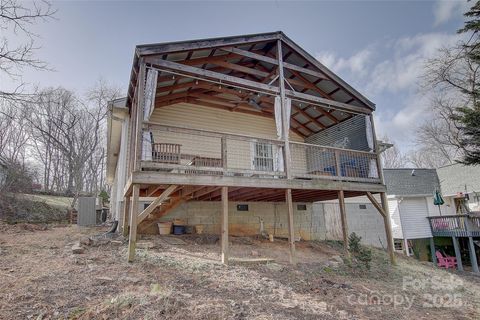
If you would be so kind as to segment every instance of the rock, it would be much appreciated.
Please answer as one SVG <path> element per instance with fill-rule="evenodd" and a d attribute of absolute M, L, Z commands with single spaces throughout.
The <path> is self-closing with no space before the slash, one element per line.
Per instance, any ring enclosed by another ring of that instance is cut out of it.
<path fill-rule="evenodd" d="M 102 277 L 96 277 L 95 279 L 100 282 L 109 282 L 113 281 L 113 278 L 108 277 L 104 276 L 100 276 Z"/>
<path fill-rule="evenodd" d="M 142 241 L 144 240 L 137 242 L 136 247 L 139 249 L 151 249 L 156 247 L 156 243 L 155 245 L 154 241 Z"/>
<path fill-rule="evenodd" d="M 252 256 L 259 256 L 259 255 L 258 251 L 254 250 L 252 250 L 251 253 Z"/>
<path fill-rule="evenodd" d="M 92 239 L 88 237 L 85 237 L 80 240 L 80 244 L 88 246 L 92 245 L 93 243 Z"/>
<path fill-rule="evenodd" d="M 111 240 L 110 243 L 114 245 L 123 245 L 123 241 L 117 240 Z"/>
<path fill-rule="evenodd" d="M 334 256 L 332 256 L 329 260 L 337 262 L 341 264 L 344 262 L 342 258 L 340 256 L 336 255 Z"/>
<path fill-rule="evenodd" d="M 75 254 L 82 254 L 86 251 L 85 250 L 81 245 L 77 244 L 73 246 L 72 247 L 72 253 Z"/>

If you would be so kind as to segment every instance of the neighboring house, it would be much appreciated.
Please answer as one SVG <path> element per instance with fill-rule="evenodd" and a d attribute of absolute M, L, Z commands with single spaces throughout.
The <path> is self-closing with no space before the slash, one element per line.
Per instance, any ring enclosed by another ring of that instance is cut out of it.
<path fill-rule="evenodd" d="M 393 245 L 386 206 L 386 190 L 380 174 L 374 127 L 372 122 L 375 105 L 287 37 L 281 32 L 136 46 L 127 98 L 114 101 L 109 105 L 107 177 L 112 186 L 111 203 L 113 216 L 120 221 L 120 228 L 129 238 L 129 261 L 134 260 L 136 233 L 158 233 L 157 222 L 177 218 L 190 225 L 201 225 L 205 232 L 221 233 L 222 256 L 225 263 L 228 258 L 228 234 L 237 235 L 259 234 L 261 226 L 268 233 L 289 238 L 290 254 L 294 258 L 294 240 L 323 238 L 318 210 L 313 210 L 313 202 L 338 199 L 338 213 L 344 242 L 348 235 L 348 229 L 344 198 L 366 195 L 383 218 L 390 256 L 393 261 Z M 374 198 L 375 194 L 382 200 L 381 204 Z"/>
<path fill-rule="evenodd" d="M 465 213 L 469 211 L 473 211 L 480 212 L 480 166 L 465 166 L 462 164 L 457 163 L 457 164 L 448 165 L 437 169 L 443 196 L 445 201 L 452 209 L 450 214 L 459 213 Z"/>
<path fill-rule="evenodd" d="M 384 177 L 387 188 L 388 202 L 389 209 L 392 222 L 392 230 L 396 249 L 405 251 L 409 255 L 413 253 L 413 247 L 418 243 L 422 244 L 432 238 L 430 226 L 427 217 L 431 216 L 435 216 L 440 214 L 439 208 L 433 205 L 433 196 L 436 190 L 440 190 L 439 180 L 435 169 L 421 169 L 403 168 L 401 169 L 383 169 Z M 449 214 L 451 210 L 441 207 L 445 214 Z"/>
<path fill-rule="evenodd" d="M 387 188 L 389 210 L 392 221 L 392 231 L 396 250 L 403 250 L 408 255 L 413 254 L 422 260 L 435 259 L 435 250 L 442 248 L 444 254 L 455 254 L 459 263 L 459 269 L 462 269 L 462 257 L 466 257 L 474 272 L 478 272 L 478 267 L 475 243 L 478 243 L 480 235 L 480 216 L 476 215 L 472 210 L 478 210 L 478 195 L 480 176 L 480 168 L 455 164 L 437 169 L 384 169 L 384 177 Z M 444 204 L 440 206 L 434 205 L 434 193 L 438 190 L 443 194 Z"/>

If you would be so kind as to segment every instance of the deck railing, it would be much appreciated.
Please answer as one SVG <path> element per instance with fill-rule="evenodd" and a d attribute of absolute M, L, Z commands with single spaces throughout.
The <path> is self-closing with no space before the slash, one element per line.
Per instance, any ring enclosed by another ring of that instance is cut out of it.
<path fill-rule="evenodd" d="M 433 237 L 434 236 L 455 236 L 459 237 L 476 236 L 480 236 L 480 221 L 479 217 L 474 217 L 467 215 L 448 215 L 446 216 L 442 216 L 428 217 Z"/>
<path fill-rule="evenodd" d="M 198 175 L 206 174 L 215 175 L 285 178 L 284 163 L 284 145 L 282 141 L 250 136 L 184 128 L 169 126 L 148 124 L 144 130 L 142 148 L 142 169 L 164 171 L 175 173 Z M 327 147 L 301 143 L 290 143 L 292 161 L 291 162 L 292 178 L 303 179 L 325 179 L 370 182 L 380 183 L 376 164 L 376 154 L 367 152 Z"/>
<path fill-rule="evenodd" d="M 290 145 L 292 160 L 292 173 L 295 178 L 306 178 L 339 179 L 353 181 L 376 182 L 380 182 L 377 163 L 377 156 L 375 153 L 362 151 L 328 147 L 311 144 L 292 142 Z"/>

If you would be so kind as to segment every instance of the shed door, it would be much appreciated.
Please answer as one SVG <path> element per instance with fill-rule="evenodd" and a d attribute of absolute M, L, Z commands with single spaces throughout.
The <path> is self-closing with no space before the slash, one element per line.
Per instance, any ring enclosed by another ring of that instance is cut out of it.
<path fill-rule="evenodd" d="M 427 204 L 425 198 L 404 198 L 400 203 L 400 211 L 402 227 L 404 238 L 409 239 L 427 238 L 432 237 L 430 226 L 427 218 L 428 216 L 428 209 Z"/>

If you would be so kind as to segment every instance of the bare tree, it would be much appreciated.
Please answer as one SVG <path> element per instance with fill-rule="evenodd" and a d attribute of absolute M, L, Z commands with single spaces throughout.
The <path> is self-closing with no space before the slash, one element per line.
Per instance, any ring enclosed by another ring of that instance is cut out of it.
<path fill-rule="evenodd" d="M 383 152 L 381 157 L 383 166 L 385 168 L 401 168 L 406 166 L 408 162 L 406 157 L 398 148 L 394 143 L 393 146 L 387 149 Z M 392 143 L 389 138 L 386 136 L 381 140 L 385 143 Z"/>
<path fill-rule="evenodd" d="M 55 11 L 50 3 L 46 1 L 32 2 L 30 7 L 26 1 L 10 0 L 0 0 L 0 29 L 2 35 L 0 39 L 0 77 L 7 77 L 16 82 L 17 86 L 11 90 L 0 89 L 0 98 L 11 100 L 19 100 L 28 99 L 29 95 L 25 94 L 24 90 L 25 82 L 21 79 L 21 75 L 25 68 L 31 68 L 39 70 L 44 70 L 48 68 L 46 63 L 36 57 L 36 52 L 38 48 L 36 41 L 39 36 L 31 31 L 31 26 L 39 22 L 43 22 L 53 18 Z M 14 45 L 9 44 L 12 42 L 7 36 L 15 38 Z"/>

